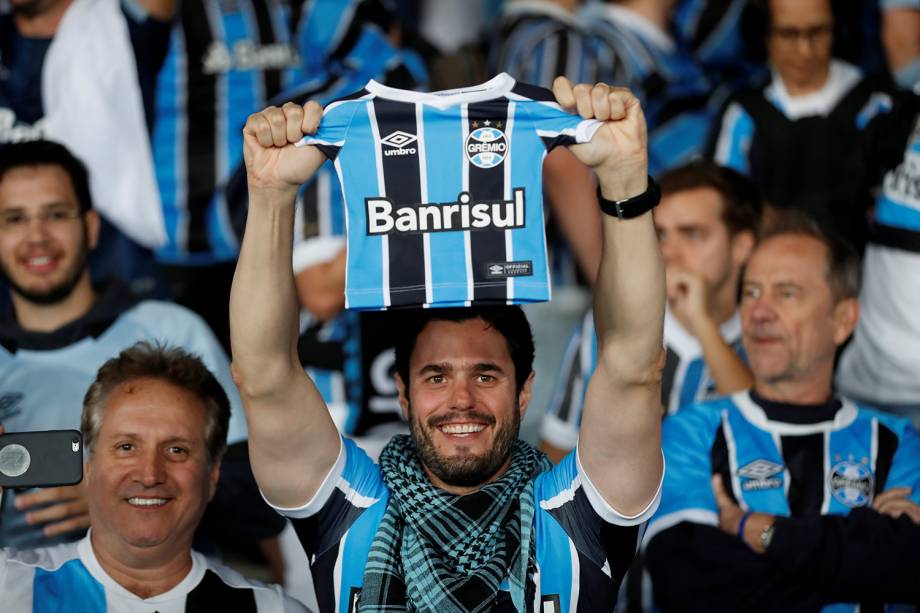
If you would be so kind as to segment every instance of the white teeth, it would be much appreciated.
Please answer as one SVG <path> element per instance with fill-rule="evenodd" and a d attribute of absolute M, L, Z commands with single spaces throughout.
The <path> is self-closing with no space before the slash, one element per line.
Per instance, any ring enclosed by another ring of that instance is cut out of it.
<path fill-rule="evenodd" d="M 481 424 L 451 424 L 447 425 L 441 426 L 441 430 L 445 433 L 450 434 L 467 434 L 479 432 L 484 430 L 485 426 Z"/>
<path fill-rule="evenodd" d="M 34 257 L 29 259 L 29 264 L 35 266 L 42 266 L 51 262 L 51 258 L 47 256 L 41 256 L 39 257 Z"/>
<path fill-rule="evenodd" d="M 166 499 L 158 498 L 144 498 L 134 497 L 128 499 L 128 503 L 135 506 L 151 506 L 164 504 L 168 501 Z"/>

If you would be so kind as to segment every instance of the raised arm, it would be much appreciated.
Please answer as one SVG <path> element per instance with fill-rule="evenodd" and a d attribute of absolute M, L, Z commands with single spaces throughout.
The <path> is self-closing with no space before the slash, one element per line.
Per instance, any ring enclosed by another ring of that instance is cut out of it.
<path fill-rule="evenodd" d="M 249 190 L 249 210 L 243 242 L 231 292 L 230 314 L 234 380 L 239 388 L 248 424 L 251 465 L 258 484 L 268 500 L 279 507 L 298 507 L 309 501 L 336 460 L 341 441 L 323 399 L 301 367 L 296 353 L 298 310 L 292 268 L 294 202 L 298 186 L 310 178 L 325 158 L 315 147 L 294 148 L 294 142 L 317 129 L 322 111 L 315 102 L 302 107 L 288 102 L 283 108 L 272 107 L 250 116 L 244 129 L 244 152 Z"/>
<path fill-rule="evenodd" d="M 595 289 L 595 324 L 598 341 L 598 365 L 588 385 L 579 443 L 579 460 L 588 477 L 609 505 L 626 517 L 640 513 L 652 501 L 662 476 L 660 391 L 663 323 L 665 298 L 664 267 L 650 211 L 630 220 L 602 215 L 603 251 Z M 647 141 L 645 121 L 637 99 L 626 90 L 599 85 L 574 87 L 562 77 L 553 86 L 560 105 L 576 109 L 581 116 L 605 121 L 590 143 L 570 147 L 577 158 L 596 171 L 603 198 L 616 202 L 640 195 L 647 190 Z"/>

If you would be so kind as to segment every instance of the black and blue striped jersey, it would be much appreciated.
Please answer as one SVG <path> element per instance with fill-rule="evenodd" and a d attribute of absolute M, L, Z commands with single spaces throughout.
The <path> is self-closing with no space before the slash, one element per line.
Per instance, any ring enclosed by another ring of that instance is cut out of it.
<path fill-rule="evenodd" d="M 18 551 L 10 549 L 0 549 L 0 591 L 3 595 L 3 609 L 5 613 L 47 613 L 65 611 L 72 613 L 148 613 L 153 610 L 162 613 L 193 613 L 215 611 L 232 611 L 242 613 L 306 613 L 307 609 L 298 602 L 285 595 L 277 585 L 267 585 L 247 579 L 235 571 L 212 561 L 196 551 L 191 552 L 192 567 L 186 577 L 167 592 L 148 598 L 139 597 L 115 581 L 103 568 L 96 557 L 90 538 L 86 536 L 80 541 L 43 549 Z"/>
<path fill-rule="evenodd" d="M 536 569 L 527 591 L 534 599 L 526 604 L 528 613 L 582 613 L 612 610 L 622 578 L 635 554 L 645 521 L 657 506 L 659 493 L 643 513 L 626 518 L 608 505 L 587 478 L 574 451 L 558 465 L 534 477 Z M 353 441 L 343 439 L 338 459 L 312 500 L 299 509 L 277 509 L 290 518 L 309 558 L 320 613 L 353 613 L 363 582 L 365 562 L 388 501 L 389 493 L 379 468 Z M 514 611 L 508 592 L 503 590 L 495 611 Z"/>
<path fill-rule="evenodd" d="M 549 300 L 550 292 L 542 209 L 541 161 L 554 146 L 588 141 L 601 123 L 563 112 L 547 90 L 517 83 L 505 73 L 485 84 L 457 90 L 424 94 L 387 87 L 372 81 L 363 90 L 327 106 L 318 132 L 301 143 L 317 145 L 334 162 L 342 184 L 346 206 L 348 258 L 345 306 L 358 309 L 377 309 L 398 306 L 460 306 L 475 303 L 513 303 Z"/>

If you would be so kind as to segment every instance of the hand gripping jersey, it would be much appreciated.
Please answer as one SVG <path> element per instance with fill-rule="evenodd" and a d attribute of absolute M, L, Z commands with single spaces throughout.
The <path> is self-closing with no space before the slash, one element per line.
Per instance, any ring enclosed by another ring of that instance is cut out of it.
<path fill-rule="evenodd" d="M 515 303 L 550 300 L 542 206 L 541 163 L 547 152 L 556 146 L 588 142 L 601 123 L 563 112 L 546 89 L 520 84 L 504 73 L 484 84 L 470 88 L 431 93 L 418 93 L 386 87 L 372 80 L 363 90 L 327 106 L 317 135 L 303 139 L 300 144 L 315 144 L 334 162 L 344 192 L 348 257 L 346 287 L 346 308 L 377 309 L 401 306 L 459 306 L 488 303 Z"/>

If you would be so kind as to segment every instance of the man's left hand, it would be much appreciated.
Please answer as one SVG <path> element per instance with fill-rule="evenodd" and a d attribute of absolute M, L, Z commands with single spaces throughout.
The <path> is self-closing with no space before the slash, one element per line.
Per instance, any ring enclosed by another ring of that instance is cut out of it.
<path fill-rule="evenodd" d="M 774 516 L 763 513 L 751 513 L 745 523 L 743 535 L 738 535 L 740 524 L 745 512 L 727 495 L 720 475 L 714 475 L 711 480 L 711 484 L 719 510 L 720 528 L 727 533 L 741 537 L 742 541 L 755 552 L 761 554 L 765 552 L 760 536 L 764 529 L 774 522 Z"/>
<path fill-rule="evenodd" d="M 15 496 L 15 508 L 23 512 L 35 506 L 50 504 L 51 505 L 35 511 L 27 512 L 26 521 L 31 525 L 44 525 L 43 530 L 45 536 L 52 537 L 80 530 L 86 530 L 90 525 L 88 506 L 83 483 L 73 486 L 68 486 L 45 488 Z"/>

